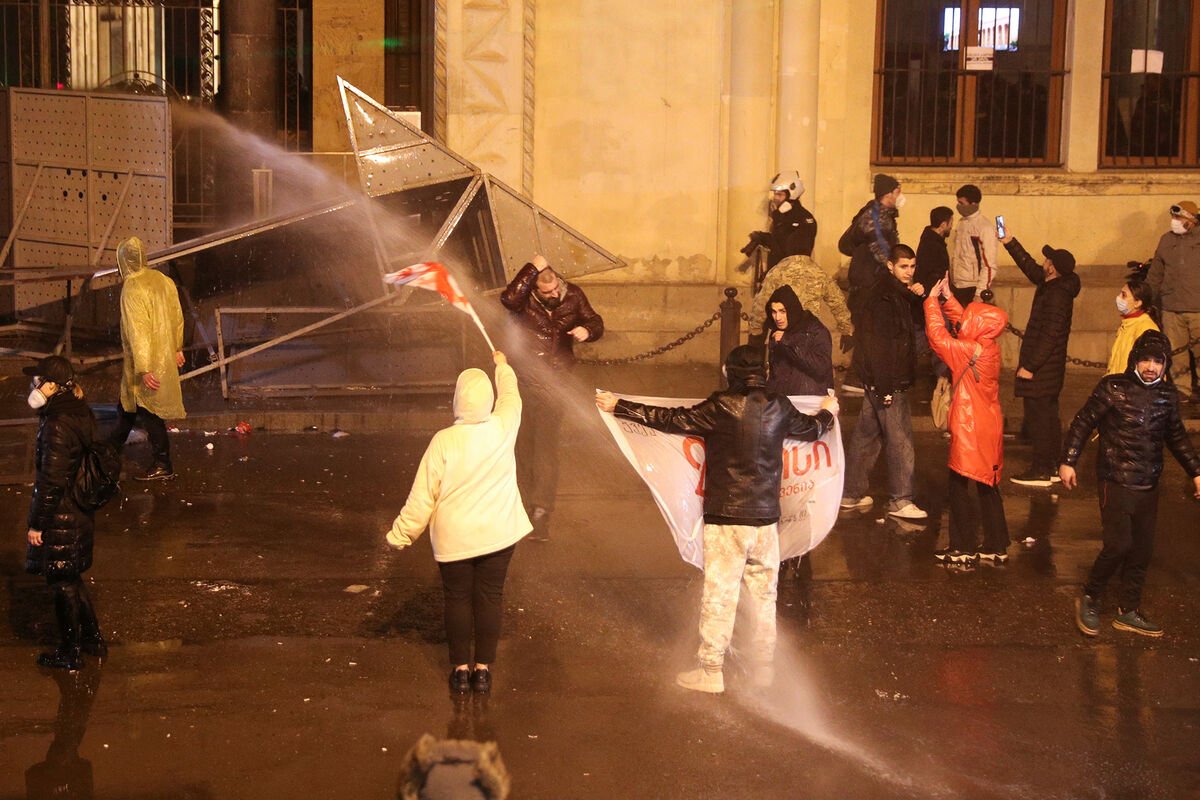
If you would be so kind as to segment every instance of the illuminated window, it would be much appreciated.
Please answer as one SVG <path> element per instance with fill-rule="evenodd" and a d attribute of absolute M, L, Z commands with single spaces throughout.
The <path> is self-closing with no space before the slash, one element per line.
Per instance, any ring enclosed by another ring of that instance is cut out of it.
<path fill-rule="evenodd" d="M 941 165 L 945 164 L 1044 165 L 1059 164 L 1066 27 L 1066 0 L 1028 0 L 1020 4 L 982 0 L 879 0 L 873 139 L 874 163 L 881 165 Z"/>
<path fill-rule="evenodd" d="M 1173 167 L 1196 168 L 1200 162 L 1200 0 L 1108 0 L 1106 12 L 1105 64 L 1102 76 L 1102 119 L 1101 165 L 1107 167 Z"/>

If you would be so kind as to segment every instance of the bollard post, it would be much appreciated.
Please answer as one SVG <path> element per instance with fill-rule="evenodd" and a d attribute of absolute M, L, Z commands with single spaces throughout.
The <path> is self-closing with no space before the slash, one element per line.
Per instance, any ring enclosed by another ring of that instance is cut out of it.
<path fill-rule="evenodd" d="M 718 368 L 724 364 L 726 358 L 731 351 L 740 344 L 741 309 L 742 305 L 736 298 L 739 291 L 733 287 L 726 287 L 724 291 L 725 299 L 720 305 L 720 356 Z"/>

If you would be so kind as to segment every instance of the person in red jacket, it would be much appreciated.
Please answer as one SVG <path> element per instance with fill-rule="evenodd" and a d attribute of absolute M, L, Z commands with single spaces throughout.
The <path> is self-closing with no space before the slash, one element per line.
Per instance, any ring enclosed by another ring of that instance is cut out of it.
<path fill-rule="evenodd" d="M 1003 464 L 1003 418 L 999 395 L 1000 350 L 996 339 L 1004 332 L 1008 317 L 1002 309 L 979 301 L 969 303 L 965 310 L 954 297 L 946 278 L 936 284 L 924 304 L 927 337 L 933 350 L 952 370 L 952 392 L 948 423 L 951 439 L 948 464 L 950 518 L 948 547 L 934 554 L 940 563 L 969 564 L 981 560 L 999 564 L 1007 560 L 1008 533 L 999 486 Z M 977 547 L 979 520 L 983 525 L 983 547 Z M 970 503 L 969 488 L 974 484 L 978 503 Z M 948 329 L 946 319 L 958 330 L 954 334 Z"/>

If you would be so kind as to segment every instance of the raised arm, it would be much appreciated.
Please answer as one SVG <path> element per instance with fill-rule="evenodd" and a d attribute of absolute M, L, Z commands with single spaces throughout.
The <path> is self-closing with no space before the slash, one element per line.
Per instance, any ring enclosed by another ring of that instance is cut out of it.
<path fill-rule="evenodd" d="M 1028 253 L 1020 242 L 1014 237 L 1010 237 L 1005 243 L 1006 249 L 1018 267 L 1035 286 L 1040 286 L 1045 280 L 1045 273 L 1041 266 Z"/>
<path fill-rule="evenodd" d="M 512 430 L 519 426 L 521 419 L 523 404 L 519 391 L 518 380 L 514 371 L 504 358 L 503 354 L 498 351 L 495 355 L 496 360 L 495 379 L 497 390 L 497 397 L 494 412 L 500 419 L 504 430 Z"/>
<path fill-rule="evenodd" d="M 522 269 L 517 273 L 500 295 L 500 301 L 505 308 L 514 312 L 523 310 L 530 299 L 530 295 L 536 283 L 539 270 L 533 263 L 526 263 Z"/>

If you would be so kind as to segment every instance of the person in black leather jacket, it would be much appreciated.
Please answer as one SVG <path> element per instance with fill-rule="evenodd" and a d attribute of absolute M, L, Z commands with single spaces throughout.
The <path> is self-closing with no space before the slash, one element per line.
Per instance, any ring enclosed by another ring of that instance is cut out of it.
<path fill-rule="evenodd" d="M 756 661 L 755 678 L 760 687 L 772 683 L 779 552 L 778 530 L 783 444 L 787 437 L 813 442 L 831 428 L 838 406 L 835 398 L 827 397 L 816 415 L 799 413 L 786 397 L 766 390 L 761 348 L 745 345 L 733 349 L 724 364 L 730 388 L 713 394 L 698 405 L 688 408 L 664 408 L 616 399 L 611 393 L 599 392 L 595 400 L 600 409 L 664 432 L 703 436 L 706 454 L 704 485 L 704 585 L 701 603 L 699 668 L 678 674 L 677 683 L 685 688 L 712 693 L 723 692 L 723 659 L 733 633 L 740 586 L 744 586 L 753 615 L 752 656 Z"/>
<path fill-rule="evenodd" d="M 33 378 L 28 404 L 40 413 L 35 454 L 36 471 L 28 517 L 26 572 L 44 576 L 54 593 L 55 610 L 61 639 L 58 649 L 38 655 L 39 666 L 75 670 L 82 666 L 81 651 L 102 658 L 108 654 L 82 574 L 92 565 L 94 516 L 78 507 L 72 488 L 86 449 L 94 438 L 94 418 L 68 360 L 60 356 L 48 356 L 22 371 Z"/>
<path fill-rule="evenodd" d="M 1084 635 L 1095 636 L 1099 631 L 1099 598 L 1108 580 L 1120 571 L 1121 579 L 1118 614 L 1111 625 L 1117 629 L 1155 637 L 1163 635 L 1162 628 L 1146 619 L 1139 609 L 1146 572 L 1152 555 L 1158 500 L 1158 484 L 1163 468 L 1162 447 L 1167 445 L 1193 481 L 1195 497 L 1200 498 L 1200 459 L 1189 438 L 1180 415 L 1177 389 L 1169 382 L 1171 346 L 1166 336 L 1157 330 L 1143 332 L 1133 346 L 1125 373 L 1104 376 L 1068 428 L 1059 474 L 1064 488 L 1073 489 L 1077 483 L 1075 467 L 1093 430 L 1099 428 L 1099 452 L 1097 460 L 1103 547 L 1076 602 L 1076 625 Z"/>

